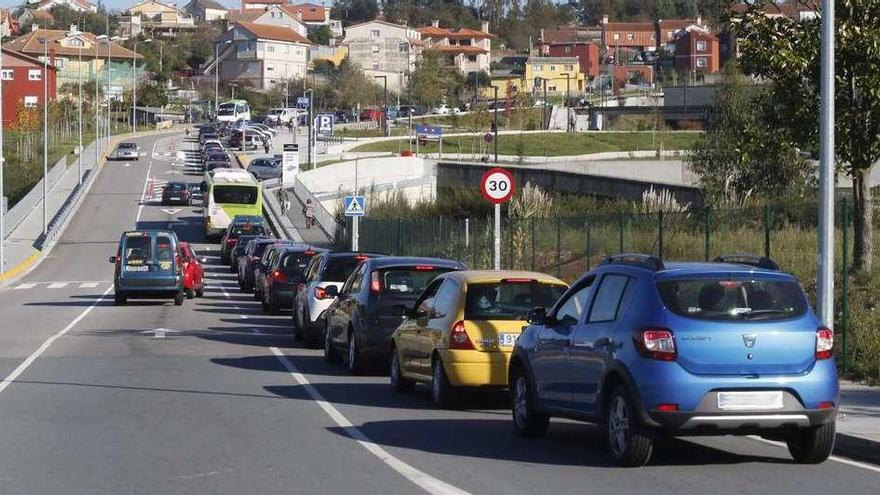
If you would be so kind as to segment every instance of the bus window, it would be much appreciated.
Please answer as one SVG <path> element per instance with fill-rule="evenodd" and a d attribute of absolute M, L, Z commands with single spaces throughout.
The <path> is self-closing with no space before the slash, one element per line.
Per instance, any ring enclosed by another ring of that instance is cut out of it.
<path fill-rule="evenodd" d="M 257 201 L 258 188 L 249 186 L 218 185 L 213 187 L 213 202 L 219 204 L 255 204 Z"/>

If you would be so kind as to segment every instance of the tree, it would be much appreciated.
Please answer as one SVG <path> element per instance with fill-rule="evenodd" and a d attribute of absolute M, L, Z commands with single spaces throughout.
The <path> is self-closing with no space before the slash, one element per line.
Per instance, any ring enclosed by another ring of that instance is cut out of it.
<path fill-rule="evenodd" d="M 767 84 L 758 85 L 743 76 L 734 63 L 725 67 L 724 80 L 717 90 L 714 107 L 708 122 L 706 132 L 697 143 L 689 159 L 692 168 L 700 177 L 700 182 L 710 204 L 725 205 L 732 203 L 741 204 L 752 196 L 779 197 L 794 193 L 802 193 L 806 187 L 810 173 L 805 161 L 784 134 L 772 127 L 772 120 L 768 114 L 774 108 L 770 105 L 771 89 Z"/>
<path fill-rule="evenodd" d="M 873 254 L 873 205 L 869 178 L 871 166 L 880 159 L 880 72 L 876 69 L 880 63 L 880 9 L 876 0 L 838 0 L 836 22 L 837 33 L 835 61 L 836 69 L 835 115 L 836 119 L 835 153 L 838 167 L 853 179 L 854 203 L 854 271 L 865 273 L 871 270 Z M 820 18 L 792 20 L 785 17 L 768 17 L 759 10 L 766 2 L 761 1 L 729 24 L 731 31 L 738 36 L 742 67 L 746 72 L 773 82 L 771 99 L 776 120 L 773 127 L 784 130 L 800 148 L 814 152 L 818 151 L 818 126 L 820 55 Z"/>
<path fill-rule="evenodd" d="M 333 37 L 333 34 L 328 25 L 322 25 L 317 28 L 308 32 L 308 39 L 313 42 L 320 45 L 329 45 L 330 41 Z"/>
<path fill-rule="evenodd" d="M 379 9 L 377 0 L 335 0 L 330 15 L 337 19 L 342 19 L 345 24 L 348 25 L 375 19 L 379 13 Z"/>
<path fill-rule="evenodd" d="M 409 91 L 417 101 L 424 105 L 432 106 L 442 102 L 445 98 L 458 94 L 463 82 L 463 77 L 456 71 L 444 65 L 442 55 L 435 51 L 424 51 L 422 56 L 417 62 L 415 68 L 409 79 Z"/>

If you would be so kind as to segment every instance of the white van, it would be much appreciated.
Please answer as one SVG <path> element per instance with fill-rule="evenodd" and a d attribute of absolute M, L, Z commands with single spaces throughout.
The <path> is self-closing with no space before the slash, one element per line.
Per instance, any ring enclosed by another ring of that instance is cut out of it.
<path fill-rule="evenodd" d="M 267 114 L 267 119 L 272 121 L 280 125 L 286 125 L 299 114 L 300 110 L 293 108 L 272 108 Z"/>

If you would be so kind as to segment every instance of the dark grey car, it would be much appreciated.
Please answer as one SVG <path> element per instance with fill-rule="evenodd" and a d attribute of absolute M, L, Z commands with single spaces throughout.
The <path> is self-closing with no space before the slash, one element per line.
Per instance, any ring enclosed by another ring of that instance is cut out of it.
<path fill-rule="evenodd" d="M 122 234 L 116 255 L 109 258 L 110 262 L 115 264 L 114 284 L 116 305 L 124 305 L 130 297 L 155 298 L 173 298 L 176 305 L 181 305 L 184 299 L 183 278 L 176 254 L 178 250 L 178 237 L 173 231 L 150 231 L 127 231 Z"/>
<path fill-rule="evenodd" d="M 281 160 L 273 157 L 265 157 L 252 160 L 247 170 L 258 180 L 262 180 L 280 178 L 282 173 Z"/>

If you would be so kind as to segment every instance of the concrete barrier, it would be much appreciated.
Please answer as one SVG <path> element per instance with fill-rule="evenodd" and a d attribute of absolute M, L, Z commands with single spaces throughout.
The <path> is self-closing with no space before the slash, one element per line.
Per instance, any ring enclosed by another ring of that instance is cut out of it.
<path fill-rule="evenodd" d="M 33 209 L 41 203 L 42 199 L 42 188 L 43 180 L 41 179 L 28 193 L 11 208 L 7 212 L 5 228 L 6 237 L 8 238 Z M 63 174 L 67 167 L 67 160 L 65 155 L 55 163 L 49 170 L 47 174 L 47 190 L 51 190 L 54 185 Z"/>

